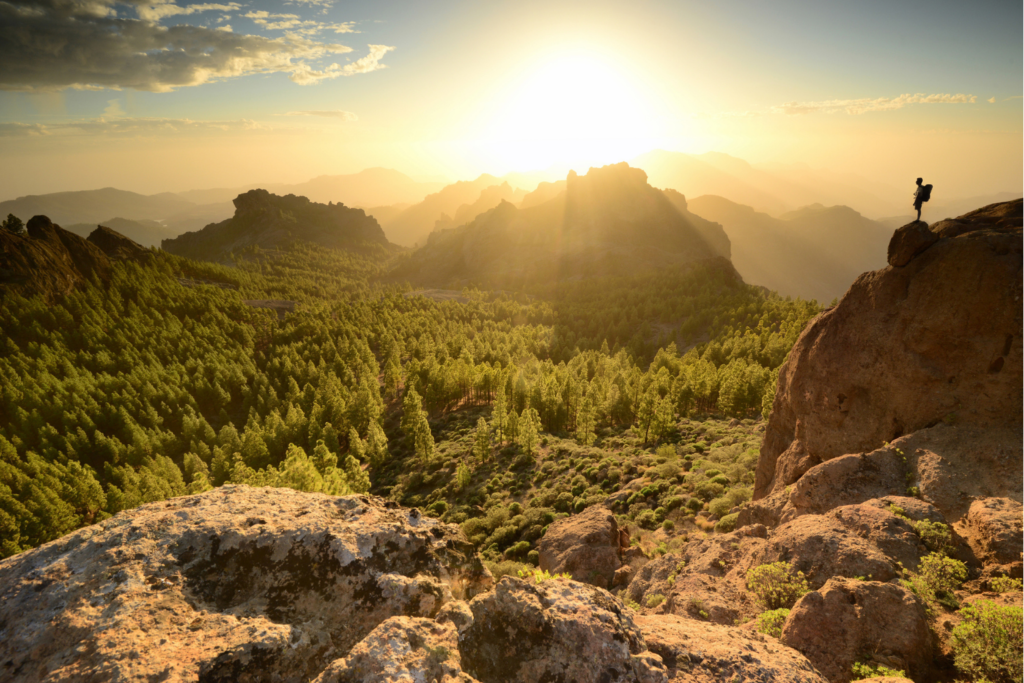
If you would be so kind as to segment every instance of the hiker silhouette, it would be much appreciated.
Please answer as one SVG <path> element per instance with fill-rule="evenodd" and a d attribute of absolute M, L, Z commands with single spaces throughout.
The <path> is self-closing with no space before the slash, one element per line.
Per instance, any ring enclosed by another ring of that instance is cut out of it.
<path fill-rule="evenodd" d="M 919 177 L 916 180 L 917 188 L 914 193 L 914 207 L 917 211 L 917 217 L 916 221 L 920 223 L 921 217 L 922 203 L 929 201 L 931 192 L 933 186 L 930 184 L 922 185 L 923 179 Z"/>

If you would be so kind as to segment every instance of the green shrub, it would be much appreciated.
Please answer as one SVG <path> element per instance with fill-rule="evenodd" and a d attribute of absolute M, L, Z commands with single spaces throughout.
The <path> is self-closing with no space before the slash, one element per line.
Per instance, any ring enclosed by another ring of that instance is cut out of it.
<path fill-rule="evenodd" d="M 905 671 L 893 669 L 880 664 L 872 664 L 868 662 L 855 662 L 852 666 L 852 680 L 860 680 L 878 677 L 884 677 L 905 678 Z"/>
<path fill-rule="evenodd" d="M 645 529 L 652 530 L 658 525 L 658 520 L 655 511 L 648 509 L 639 514 L 636 518 L 635 521 L 639 526 Z"/>
<path fill-rule="evenodd" d="M 534 566 L 539 566 L 539 552 L 536 550 L 531 550 L 527 555 L 527 562 Z"/>
<path fill-rule="evenodd" d="M 666 519 L 662 524 L 663 530 L 667 532 L 671 532 L 675 529 L 675 525 L 672 520 Z"/>
<path fill-rule="evenodd" d="M 504 576 L 518 576 L 520 571 L 526 566 L 519 562 L 509 560 L 498 562 L 492 562 L 485 560 L 484 564 L 490 571 L 496 583 Z"/>
<path fill-rule="evenodd" d="M 668 510 L 672 510 L 676 509 L 680 507 L 684 504 L 684 498 L 680 496 L 670 496 L 664 501 L 664 505 Z"/>
<path fill-rule="evenodd" d="M 705 477 L 709 480 L 718 475 L 722 474 L 720 470 L 714 469 L 709 469 L 704 472 Z"/>
<path fill-rule="evenodd" d="M 772 610 L 787 607 L 792 607 L 796 601 L 810 590 L 803 572 L 795 571 L 790 563 L 781 561 L 752 567 L 747 573 L 747 589 L 754 593 L 763 607 L 767 610 Z"/>
<path fill-rule="evenodd" d="M 691 498 L 687 500 L 685 505 L 687 509 L 695 512 L 703 509 L 704 503 L 700 499 L 696 498 Z"/>
<path fill-rule="evenodd" d="M 551 580 L 567 580 L 572 578 L 570 573 L 562 573 L 550 574 L 548 571 L 533 567 L 527 566 L 523 566 L 518 572 L 518 576 L 527 580 L 531 579 L 536 583 L 540 583 Z"/>
<path fill-rule="evenodd" d="M 1014 591 L 1020 592 L 1024 586 L 1024 582 L 1020 579 L 1015 579 L 1005 576 L 1001 576 L 993 579 L 989 582 L 990 589 L 994 592 L 998 593 L 1002 593 Z"/>
<path fill-rule="evenodd" d="M 704 481 L 697 484 L 694 488 L 694 494 L 701 499 L 705 501 L 709 501 L 722 495 L 724 491 L 724 486 L 718 483 L 711 481 Z"/>
<path fill-rule="evenodd" d="M 730 486 L 731 480 L 726 476 L 720 474 L 710 479 L 711 482 L 719 484 L 724 487 Z"/>
<path fill-rule="evenodd" d="M 715 531 L 722 533 L 728 533 L 735 530 L 739 514 L 740 513 L 734 513 L 723 516 L 715 525 Z"/>
<path fill-rule="evenodd" d="M 711 515 L 721 518 L 728 514 L 732 507 L 733 507 L 727 497 L 718 497 L 708 503 L 708 509 Z"/>
<path fill-rule="evenodd" d="M 995 683 L 1022 683 L 1022 608 L 1014 606 L 1000 606 L 988 600 L 980 600 L 958 611 L 964 620 L 952 630 L 951 643 L 955 665 L 961 672 L 977 681 L 986 680 Z"/>
<path fill-rule="evenodd" d="M 953 592 L 961 586 L 968 576 L 967 568 L 964 563 L 939 553 L 933 553 L 922 558 L 917 574 L 911 573 L 911 579 L 900 582 L 906 587 L 921 597 L 932 609 L 937 603 L 951 609 L 955 609 L 959 606 Z"/>
<path fill-rule="evenodd" d="M 787 608 L 764 611 L 757 618 L 757 630 L 762 633 L 772 636 L 780 639 L 783 625 L 791 610 Z"/>
<path fill-rule="evenodd" d="M 950 527 L 942 523 L 932 522 L 928 520 L 921 520 L 912 523 L 912 525 L 926 547 L 933 552 L 946 554 L 952 549 L 953 545 Z"/>
<path fill-rule="evenodd" d="M 648 608 L 652 608 L 656 607 L 661 604 L 665 600 L 665 596 L 661 594 L 652 594 L 646 597 L 646 605 Z"/>

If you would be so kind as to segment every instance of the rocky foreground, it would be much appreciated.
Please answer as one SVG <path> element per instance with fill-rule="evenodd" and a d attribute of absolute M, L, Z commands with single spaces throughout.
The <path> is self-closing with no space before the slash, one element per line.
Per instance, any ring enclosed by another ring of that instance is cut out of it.
<path fill-rule="evenodd" d="M 0 679 L 19 681 L 405 681 L 563 683 L 774 681 L 846 683 L 864 672 L 900 671 L 915 682 L 971 680 L 954 656 L 952 639 L 968 605 L 1021 606 L 1022 562 L 1021 201 L 993 206 L 938 225 L 911 224 L 897 231 L 889 250 L 889 267 L 860 277 L 840 303 L 809 324 L 784 366 L 758 466 L 756 499 L 742 509 L 736 531 L 691 540 L 680 552 L 647 559 L 628 543 L 610 512 L 599 505 L 551 524 L 539 546 L 540 568 L 573 578 L 503 577 L 496 585 L 459 529 L 382 499 L 227 486 L 199 495 L 142 506 L 0 563 Z M 800 588 L 788 596 L 757 590 L 750 573 L 768 566 L 786 566 L 783 588 Z M 989 679 L 1020 681 L 1018 662 Z M 777 607 L 775 628 L 765 628 L 764 613 Z M 1009 657 L 1020 655 L 1018 624 Z M 946 580 L 940 591 L 924 579 Z"/>

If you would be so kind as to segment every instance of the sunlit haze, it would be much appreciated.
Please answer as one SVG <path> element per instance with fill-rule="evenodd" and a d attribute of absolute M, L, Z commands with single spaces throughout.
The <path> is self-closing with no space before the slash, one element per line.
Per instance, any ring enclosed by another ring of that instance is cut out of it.
<path fill-rule="evenodd" d="M 883 2 L 674 3 L 533 2 L 515 3 L 268 3 L 261 0 L 219 5 L 160 0 L 151 4 L 71 1 L 45 9 L 21 2 L 0 4 L 0 25 L 8 37 L 0 48 L 0 134 L 3 138 L 0 197 L 111 186 L 144 193 L 289 182 L 377 167 L 393 168 L 419 180 L 445 182 L 519 170 L 555 180 L 570 170 L 633 159 L 652 150 L 725 153 L 761 168 L 844 175 L 852 183 L 903 198 L 918 175 L 929 177 L 948 199 L 1018 191 L 1022 188 L 1021 3 Z M 152 49 L 139 54 L 130 44 L 128 30 L 145 33 Z M 81 27 L 107 27 L 104 42 Z M 188 29 L 188 41 L 172 32 Z"/>

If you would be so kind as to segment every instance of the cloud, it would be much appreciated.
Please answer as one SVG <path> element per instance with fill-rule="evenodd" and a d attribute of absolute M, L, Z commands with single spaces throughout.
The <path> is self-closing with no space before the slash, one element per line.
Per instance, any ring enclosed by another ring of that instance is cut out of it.
<path fill-rule="evenodd" d="M 302 20 L 297 14 L 272 13 L 262 10 L 248 12 L 243 16 L 252 20 L 266 30 L 279 30 L 292 31 L 300 34 L 311 35 L 324 31 L 332 31 L 336 33 L 357 33 L 354 22 L 329 23 L 310 20 Z"/>
<path fill-rule="evenodd" d="M 106 111 L 105 116 L 100 118 L 74 122 L 50 124 L 38 124 L 6 123 L 0 124 L 0 137 L 55 136 L 66 136 L 103 134 L 121 136 L 138 136 L 177 133 L 194 133 L 209 132 L 218 134 L 230 131 L 244 131 L 271 130 L 267 126 L 245 119 L 230 121 L 198 121 L 187 119 L 149 118 L 106 118 Z"/>
<path fill-rule="evenodd" d="M 396 49 L 392 46 L 376 45 L 369 45 L 370 53 L 356 61 L 343 66 L 334 63 L 322 70 L 318 71 L 308 68 L 294 70 L 289 77 L 292 81 L 304 85 L 315 83 L 323 80 L 336 78 L 340 76 L 348 76 L 368 73 L 387 67 L 379 62 L 387 52 Z"/>
<path fill-rule="evenodd" d="M 124 116 L 125 112 L 122 108 L 119 100 L 115 98 L 108 101 L 108 105 L 104 110 L 103 117 L 111 117 L 111 118 Z"/>
<path fill-rule="evenodd" d="M 997 101 L 995 97 L 993 97 L 989 99 L 986 101 L 993 104 Z"/>
<path fill-rule="evenodd" d="M 0 0 L 0 23 L 4 37 L 0 42 L 0 90 L 41 91 L 67 89 L 131 89 L 159 92 L 252 74 L 287 73 L 296 84 L 313 84 L 328 78 L 366 73 L 385 67 L 379 60 L 392 47 L 370 46 L 370 54 L 348 65 L 320 66 L 334 56 L 353 51 L 350 47 L 310 36 L 317 31 L 352 32 L 352 23 L 305 25 L 293 15 L 263 16 L 268 28 L 285 28 L 288 22 L 300 21 L 294 30 L 281 37 L 242 34 L 227 30 L 184 24 L 164 26 L 157 22 L 168 17 L 208 11 L 239 10 L 238 2 L 181 6 L 167 0 Z M 138 18 L 127 18 L 134 12 Z"/>
<path fill-rule="evenodd" d="M 287 112 L 284 116 L 308 116 L 336 118 L 345 122 L 349 122 L 358 120 L 357 115 L 351 112 L 340 110 L 312 110 L 308 111 L 295 111 Z"/>
<path fill-rule="evenodd" d="M 912 104 L 932 104 L 936 103 L 953 104 L 976 103 L 978 98 L 974 95 L 954 94 L 904 94 L 894 98 L 869 98 L 798 103 L 792 102 L 771 108 L 768 113 L 779 113 L 789 115 L 799 115 L 817 113 L 844 113 L 856 115 L 871 112 L 896 110 Z"/>

